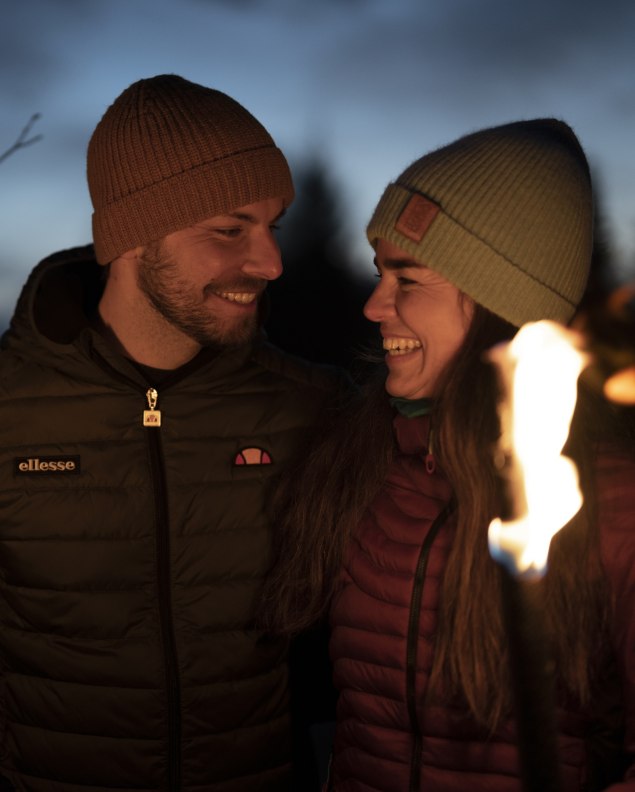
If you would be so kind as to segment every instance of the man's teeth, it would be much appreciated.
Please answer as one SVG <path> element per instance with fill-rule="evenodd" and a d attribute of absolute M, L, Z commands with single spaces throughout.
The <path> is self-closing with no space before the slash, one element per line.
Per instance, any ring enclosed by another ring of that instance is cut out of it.
<path fill-rule="evenodd" d="M 219 296 L 231 302 L 235 302 L 243 304 L 248 304 L 253 302 L 257 297 L 256 293 L 249 293 L 227 292 L 218 292 Z"/>
<path fill-rule="evenodd" d="M 383 338 L 383 348 L 391 355 L 404 355 L 409 353 L 416 349 L 421 348 L 421 342 L 415 339 L 395 338 Z"/>

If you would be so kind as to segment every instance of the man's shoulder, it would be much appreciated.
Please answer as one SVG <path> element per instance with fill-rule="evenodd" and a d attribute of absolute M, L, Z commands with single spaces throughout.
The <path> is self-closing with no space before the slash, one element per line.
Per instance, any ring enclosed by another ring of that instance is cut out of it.
<path fill-rule="evenodd" d="M 289 387 L 306 387 L 327 392 L 338 392 L 343 393 L 350 392 L 353 388 L 352 380 L 346 371 L 338 366 L 313 362 L 287 352 L 268 342 L 264 342 L 256 347 L 254 351 L 253 360 L 257 365 L 280 378 L 280 380 L 288 382 Z"/>
<path fill-rule="evenodd" d="M 96 262 L 93 244 L 87 244 L 57 251 L 45 257 L 38 266 L 49 266 L 54 264 Z"/>
<path fill-rule="evenodd" d="M 66 277 L 65 273 L 73 272 L 75 268 L 85 270 L 89 264 L 97 265 L 92 244 L 60 250 L 50 254 L 38 262 L 31 272 L 24 286 L 24 291 L 37 287 L 46 279 L 53 277 Z"/>

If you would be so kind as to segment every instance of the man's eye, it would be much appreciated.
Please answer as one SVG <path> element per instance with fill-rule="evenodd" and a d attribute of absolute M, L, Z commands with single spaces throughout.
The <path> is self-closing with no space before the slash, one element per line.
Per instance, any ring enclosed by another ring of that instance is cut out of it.
<path fill-rule="evenodd" d="M 275 223 L 270 225 L 270 230 L 273 231 L 279 231 L 281 227 L 279 224 L 278 224 Z"/>
<path fill-rule="evenodd" d="M 398 281 L 400 285 L 412 285 L 417 283 L 413 280 L 402 276 L 398 276 Z"/>
<path fill-rule="evenodd" d="M 224 228 L 217 228 L 213 230 L 217 233 L 222 236 L 229 237 L 235 237 L 240 234 L 241 228 L 239 227 L 228 227 Z"/>

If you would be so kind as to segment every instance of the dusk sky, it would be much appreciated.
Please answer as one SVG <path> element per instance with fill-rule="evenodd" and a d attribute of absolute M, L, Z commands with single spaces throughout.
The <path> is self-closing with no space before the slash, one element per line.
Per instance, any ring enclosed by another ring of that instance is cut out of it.
<path fill-rule="evenodd" d="M 365 245 L 364 227 L 385 185 L 416 157 L 477 128 L 524 118 L 555 116 L 566 120 L 578 134 L 590 160 L 622 279 L 635 277 L 635 3 L 631 0 L 536 0 L 524 3 L 509 0 L 252 0 L 11 0 L 3 4 L 0 28 L 0 154 L 9 148 L 34 112 L 42 114 L 31 131 L 43 138 L 0 162 L 0 320 L 6 321 L 29 270 L 43 257 L 54 251 L 89 242 L 91 208 L 85 180 L 85 153 L 90 134 L 106 108 L 125 87 L 139 78 L 170 72 L 230 93 L 264 123 L 293 166 L 318 155 L 339 193 L 352 250 L 370 268 L 372 258 Z"/>

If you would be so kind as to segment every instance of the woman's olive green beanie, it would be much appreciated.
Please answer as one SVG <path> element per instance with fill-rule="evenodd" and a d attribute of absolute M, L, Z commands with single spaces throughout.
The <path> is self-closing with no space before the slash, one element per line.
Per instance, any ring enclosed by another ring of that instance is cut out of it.
<path fill-rule="evenodd" d="M 592 252 L 592 194 L 588 163 L 580 144 L 570 127 L 556 119 L 534 119 L 495 127 L 472 133 L 417 160 L 386 188 L 368 225 L 367 236 L 374 247 L 379 237 L 399 246 L 413 259 L 439 273 L 478 303 L 518 327 L 531 320 L 550 319 L 566 323 L 572 317 L 585 289 Z"/>

